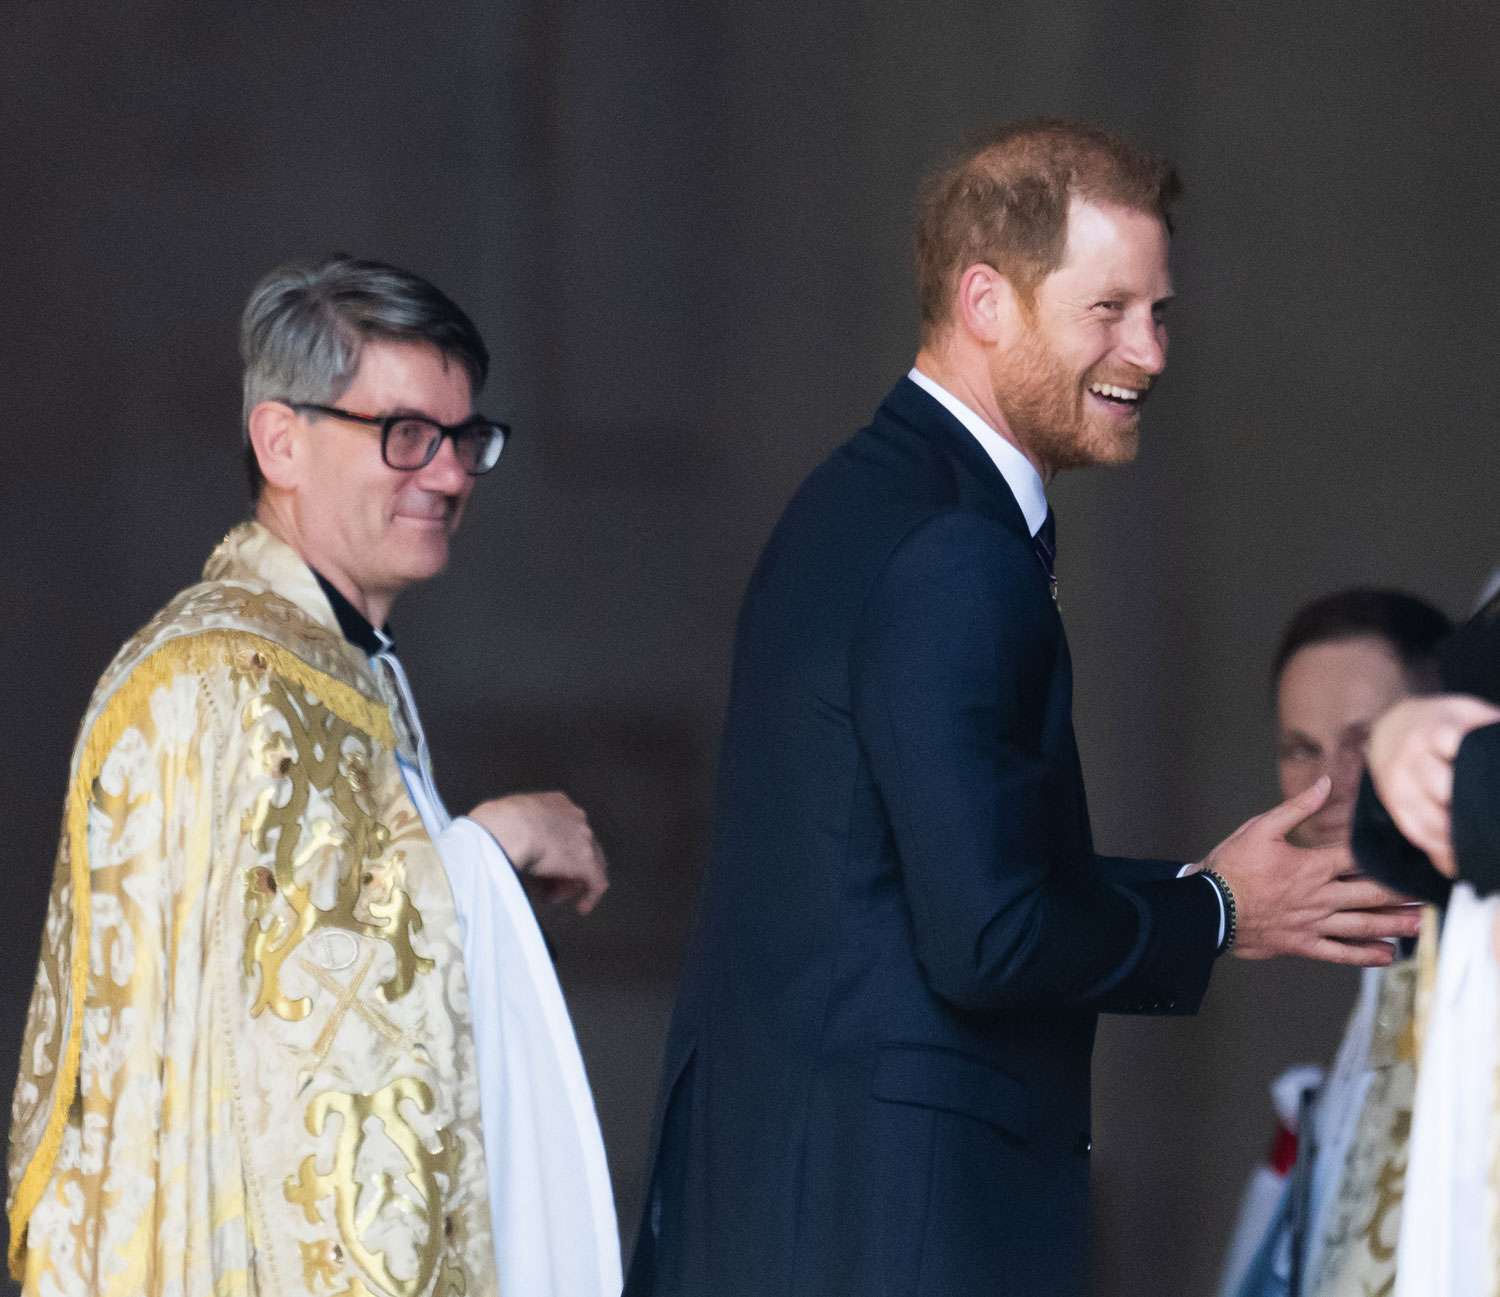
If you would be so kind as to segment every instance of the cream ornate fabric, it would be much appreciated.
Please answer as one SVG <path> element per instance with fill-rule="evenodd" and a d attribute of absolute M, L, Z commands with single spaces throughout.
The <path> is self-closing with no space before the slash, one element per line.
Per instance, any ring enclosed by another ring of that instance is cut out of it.
<path fill-rule="evenodd" d="M 1358 1114 L 1351 1142 L 1334 1172 L 1329 1201 L 1316 1218 L 1319 1236 L 1311 1241 L 1308 1278 L 1305 1291 L 1311 1297 L 1387 1297 L 1394 1291 L 1397 1242 L 1401 1223 L 1415 1082 L 1414 1019 L 1418 961 L 1408 960 L 1375 972 L 1370 983 L 1375 1002 L 1367 1055 L 1362 1061 L 1362 1084 L 1353 1109 Z"/>
<path fill-rule="evenodd" d="M 204 582 L 182 593 L 121 651 L 92 698 L 74 754 L 65 818 L 15 1095 L 9 1165 L 10 1268 L 33 1294 L 315 1294 L 322 1297 L 475 1297 L 496 1291 L 476 1067 L 458 925 L 444 869 L 401 781 L 391 716 L 361 654 L 344 642 L 308 568 L 253 523 L 232 531 L 207 563 Z"/>

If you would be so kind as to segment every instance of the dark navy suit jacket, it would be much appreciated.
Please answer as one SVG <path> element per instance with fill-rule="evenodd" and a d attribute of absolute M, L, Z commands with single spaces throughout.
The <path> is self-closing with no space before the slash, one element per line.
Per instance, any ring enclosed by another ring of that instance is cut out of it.
<path fill-rule="evenodd" d="M 1084 1284 L 1091 1050 L 1098 1011 L 1185 1013 L 1195 1010 L 1210 975 L 1219 915 L 1212 887 L 1165 862 L 1110 859 L 1095 855 L 1071 720 L 1071 667 L 1062 625 L 1023 517 L 1005 481 L 973 437 L 917 385 L 903 379 L 864 429 L 812 474 L 787 509 L 753 574 L 742 609 L 718 785 L 712 860 L 669 1038 L 647 1207 L 625 1292 L 632 1297 L 789 1297 L 1080 1293 Z"/>

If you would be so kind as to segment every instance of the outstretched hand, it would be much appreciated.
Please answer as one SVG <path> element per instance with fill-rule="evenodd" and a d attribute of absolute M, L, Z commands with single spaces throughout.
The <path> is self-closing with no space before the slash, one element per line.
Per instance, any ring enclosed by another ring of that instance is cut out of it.
<path fill-rule="evenodd" d="M 1500 721 L 1500 709 L 1473 696 L 1453 694 L 1407 699 L 1383 715 L 1370 734 L 1368 769 L 1380 800 L 1405 838 L 1428 855 L 1435 868 L 1451 878 L 1457 872 L 1452 853 L 1450 806 L 1453 783 L 1453 762 L 1464 737 L 1473 729 Z"/>
<path fill-rule="evenodd" d="M 524 882 L 545 900 L 556 903 L 572 900 L 579 914 L 589 914 L 608 887 L 607 864 L 584 811 L 563 793 L 555 791 L 511 795 L 484 802 L 469 812 L 469 816 L 496 838 Z"/>
<path fill-rule="evenodd" d="M 1237 914 L 1236 954 L 1249 960 L 1291 955 L 1348 965 L 1381 966 L 1391 962 L 1394 952 L 1388 939 L 1415 936 L 1420 925 L 1419 910 L 1399 894 L 1354 873 L 1354 865 L 1347 845 L 1305 848 L 1289 843 L 1287 835 L 1322 806 L 1331 788 L 1326 775 L 1303 792 L 1247 822 L 1211 851 L 1203 865 L 1221 874 L 1235 895 Z"/>

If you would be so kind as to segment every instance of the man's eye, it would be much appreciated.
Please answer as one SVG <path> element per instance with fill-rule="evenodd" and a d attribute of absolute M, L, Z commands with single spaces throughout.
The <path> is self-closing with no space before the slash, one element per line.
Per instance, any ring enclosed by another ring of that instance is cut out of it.
<path fill-rule="evenodd" d="M 1123 303 L 1117 300 L 1105 300 L 1095 303 L 1095 309 L 1113 313 L 1119 312 L 1123 310 Z"/>

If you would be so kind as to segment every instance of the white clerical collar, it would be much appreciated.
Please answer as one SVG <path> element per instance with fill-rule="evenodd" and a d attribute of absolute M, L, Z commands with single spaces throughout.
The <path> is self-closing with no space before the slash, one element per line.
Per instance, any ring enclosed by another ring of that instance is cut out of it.
<path fill-rule="evenodd" d="M 1046 518 L 1048 507 L 1043 480 L 1025 455 L 990 425 L 983 417 L 937 382 L 914 367 L 908 373 L 909 379 L 941 404 L 973 435 L 1001 473 L 1020 507 L 1030 532 L 1034 537 Z"/>

